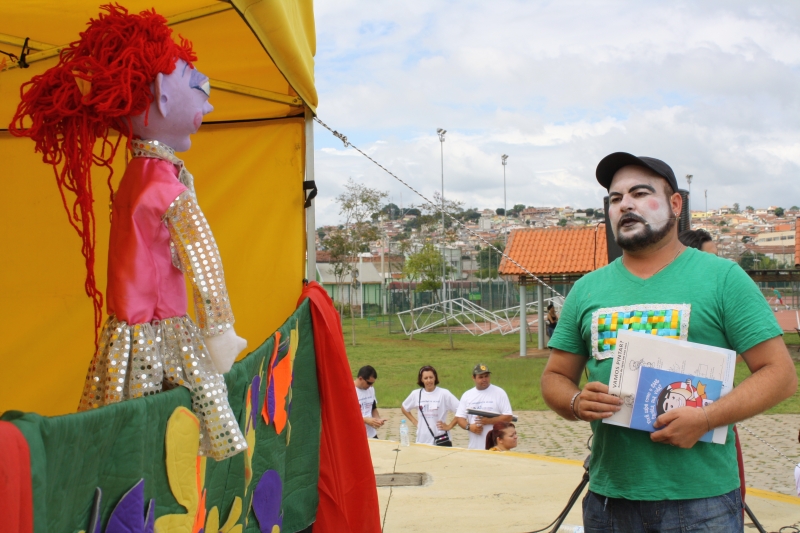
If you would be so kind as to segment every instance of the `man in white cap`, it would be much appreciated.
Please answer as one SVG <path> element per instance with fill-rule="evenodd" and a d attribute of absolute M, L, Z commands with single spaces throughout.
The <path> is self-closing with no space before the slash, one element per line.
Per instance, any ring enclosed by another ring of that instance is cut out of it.
<path fill-rule="evenodd" d="M 792 395 L 798 386 L 795 369 L 782 338 L 782 331 L 761 292 L 737 264 L 683 245 L 678 238 L 677 220 L 683 207 L 673 170 L 661 160 L 618 152 L 605 157 L 596 168 L 597 181 L 609 192 L 609 222 L 623 254 L 618 260 L 579 279 L 565 301 L 558 326 L 549 344 L 552 352 L 541 378 L 543 399 L 564 419 L 590 421 L 594 434 L 589 472 L 591 485 L 582 506 L 586 533 L 680 531 L 743 532 L 743 511 L 732 424 L 762 412 Z M 617 329 L 604 327 L 611 321 L 625 330 L 625 317 L 654 312 L 667 313 L 681 320 L 677 331 L 693 342 L 735 350 L 742 355 L 752 374 L 724 397 L 703 408 L 681 407 L 658 416 L 653 433 L 600 423 L 619 409 L 620 399 L 607 393 Z M 712 428 L 729 425 L 726 445 L 697 441 Z M 585 368 L 588 372 L 588 383 L 580 390 L 579 384 Z"/>

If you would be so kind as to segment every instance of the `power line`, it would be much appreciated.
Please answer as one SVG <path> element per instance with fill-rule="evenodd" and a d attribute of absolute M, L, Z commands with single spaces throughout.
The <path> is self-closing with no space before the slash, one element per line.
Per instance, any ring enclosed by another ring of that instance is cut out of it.
<path fill-rule="evenodd" d="M 547 288 L 559 296 L 565 297 L 553 288 L 512 258 L 478 234 L 468 228 L 464 224 L 435 203 L 429 199 L 420 192 L 386 168 L 356 146 L 349 142 L 347 136 L 331 128 L 317 117 L 313 119 L 343 142 L 345 147 L 351 147 L 424 200 L 425 203 L 432 207 L 434 211 L 439 211 L 454 223 L 501 255 L 524 272 L 542 286 Z"/>

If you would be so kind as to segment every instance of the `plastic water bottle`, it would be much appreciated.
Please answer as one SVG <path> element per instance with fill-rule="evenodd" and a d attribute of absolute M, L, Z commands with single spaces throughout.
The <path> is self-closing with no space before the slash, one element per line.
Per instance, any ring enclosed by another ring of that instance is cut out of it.
<path fill-rule="evenodd" d="M 409 433 L 405 418 L 401 420 L 400 428 L 399 433 L 400 431 L 400 446 L 409 446 Z"/>
<path fill-rule="evenodd" d="M 583 526 L 567 524 L 562 524 L 557 531 L 557 533 L 584 533 L 584 528 Z"/>

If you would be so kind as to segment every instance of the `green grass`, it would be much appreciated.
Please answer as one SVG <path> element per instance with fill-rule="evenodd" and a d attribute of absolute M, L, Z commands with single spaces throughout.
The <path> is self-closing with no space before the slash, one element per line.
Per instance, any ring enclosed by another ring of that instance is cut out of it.
<path fill-rule="evenodd" d="M 386 325 L 368 327 L 366 319 L 356 319 L 356 335 L 357 345 L 353 347 L 349 317 L 343 323 L 344 337 L 351 369 L 354 373 L 362 366 L 369 364 L 376 368 L 379 376 L 375 386 L 380 407 L 400 407 L 401 403 L 416 386 L 417 370 L 424 365 L 432 365 L 437 369 L 441 386 L 449 390 L 457 397 L 473 386 L 471 370 L 478 361 L 487 364 L 492 372 L 492 382 L 506 390 L 514 410 L 547 410 L 541 395 L 539 381 L 547 359 L 529 358 L 506 359 L 508 355 L 519 352 L 519 334 L 504 336 L 493 334 L 476 337 L 463 333 L 453 334 L 455 350 L 450 350 L 448 336 L 444 334 L 428 333 L 415 336 L 413 342 L 401 333 L 389 334 Z M 800 392 L 772 409 L 768 413 L 800 413 Z M 739 383 L 750 374 L 744 363 L 738 363 L 734 382 Z M 794 356 L 798 353 L 795 345 L 800 344 L 796 334 L 787 334 L 785 338 Z M 536 334 L 528 343 L 528 348 L 536 348 L 538 341 Z M 796 360 L 795 367 L 800 378 L 800 365 Z"/>

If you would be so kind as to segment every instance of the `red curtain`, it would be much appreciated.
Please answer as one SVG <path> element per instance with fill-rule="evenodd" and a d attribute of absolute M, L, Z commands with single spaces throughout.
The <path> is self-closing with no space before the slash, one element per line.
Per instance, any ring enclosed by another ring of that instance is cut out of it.
<path fill-rule="evenodd" d="M 320 470 L 318 488 L 320 498 L 316 521 L 313 528 L 314 533 L 379 533 L 381 529 L 377 491 L 372 461 L 345 348 L 340 319 L 328 294 L 317 282 L 307 283 L 298 303 L 298 307 L 306 298 L 310 299 L 316 357 L 317 372 L 321 406 L 322 428 L 320 448 Z"/>
<path fill-rule="evenodd" d="M 0 421 L 0 515 L 3 524 L 2 531 L 10 533 L 33 533 L 33 510 L 30 454 L 27 442 L 23 435 L 15 425 L 9 422 Z"/>

